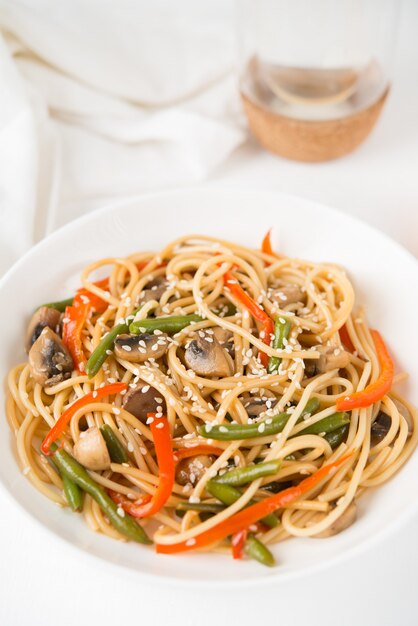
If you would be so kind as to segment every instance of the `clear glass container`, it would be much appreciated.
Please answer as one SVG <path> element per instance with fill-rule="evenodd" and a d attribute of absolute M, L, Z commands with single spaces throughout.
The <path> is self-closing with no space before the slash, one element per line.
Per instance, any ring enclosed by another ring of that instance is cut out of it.
<path fill-rule="evenodd" d="M 372 106 L 387 90 L 390 84 L 395 36 L 401 0 L 237 0 L 241 93 L 251 101 L 273 113 L 294 119 L 309 121 L 333 120 L 346 117 Z"/>

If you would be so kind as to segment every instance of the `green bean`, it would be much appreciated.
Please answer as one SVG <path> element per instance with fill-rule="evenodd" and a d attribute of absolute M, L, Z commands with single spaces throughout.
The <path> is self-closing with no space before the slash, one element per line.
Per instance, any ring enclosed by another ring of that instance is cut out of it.
<path fill-rule="evenodd" d="M 178 511 L 185 512 L 191 510 L 191 511 L 216 513 L 221 511 L 225 509 L 224 505 L 216 503 L 201 503 L 179 502 L 176 507 L 176 512 Z"/>
<path fill-rule="evenodd" d="M 242 495 L 241 491 L 230 485 L 217 482 L 214 478 L 207 483 L 206 488 L 209 493 L 226 505 L 229 506 L 236 502 Z M 260 519 L 264 524 L 271 528 L 277 527 L 278 521 L 277 516 L 272 513 Z M 256 503 L 252 500 L 249 503 L 249 505 Z"/>
<path fill-rule="evenodd" d="M 159 330 L 171 334 L 177 333 L 194 322 L 200 322 L 203 318 L 195 314 L 189 314 L 191 315 L 180 316 L 158 317 L 134 321 L 130 324 L 129 329 L 130 333 L 135 334 L 139 334 L 146 331 L 150 331 Z"/>
<path fill-rule="evenodd" d="M 220 316 L 220 312 L 225 314 L 221 316 L 223 317 L 227 317 L 236 315 L 237 311 L 237 308 L 232 303 L 228 301 L 219 309 L 214 311 L 216 314 Z"/>
<path fill-rule="evenodd" d="M 82 492 L 76 483 L 71 480 L 66 474 L 62 474 L 63 488 L 65 497 L 71 509 L 75 512 L 82 510 L 83 502 Z"/>
<path fill-rule="evenodd" d="M 252 534 L 248 534 L 248 536 L 244 545 L 244 553 L 251 558 L 257 561 L 266 566 L 271 567 L 275 565 L 275 559 L 273 555 L 269 549 L 259 540 Z"/>
<path fill-rule="evenodd" d="M 273 481 L 261 487 L 265 491 L 276 494 L 283 490 L 293 486 L 293 485 L 292 481 L 285 481 L 283 482 Z"/>
<path fill-rule="evenodd" d="M 225 505 L 229 506 L 237 501 L 241 497 L 242 493 L 237 489 L 229 485 L 225 485 L 216 481 L 212 479 L 207 482 L 206 487 L 207 491 L 214 497 L 221 501 Z"/>
<path fill-rule="evenodd" d="M 104 438 L 110 457 L 113 462 L 121 464 L 127 462 L 128 458 L 127 452 L 124 446 L 121 442 L 119 438 L 108 424 L 105 424 L 100 427 L 100 430 Z"/>
<path fill-rule="evenodd" d="M 104 336 L 99 344 L 95 349 L 88 360 L 86 366 L 86 372 L 90 378 L 94 377 L 98 372 L 108 356 L 108 351 L 113 350 L 116 338 L 121 334 L 128 333 L 129 331 L 129 323 L 140 310 L 143 307 L 140 307 L 126 318 L 125 322 L 118 324 L 114 327 Z"/>
<path fill-rule="evenodd" d="M 325 434 L 325 438 L 333 449 L 337 448 L 339 445 L 345 441 L 348 433 L 349 426 L 345 425 L 340 428 L 329 433 Z"/>
<path fill-rule="evenodd" d="M 218 483 L 230 485 L 236 487 L 241 486 L 263 477 L 273 475 L 277 473 L 281 466 L 281 459 L 250 465 L 245 467 L 238 467 L 231 470 L 214 479 Z"/>
<path fill-rule="evenodd" d="M 281 316 L 275 319 L 274 336 L 272 343 L 272 347 L 275 349 L 282 349 L 285 347 L 284 340 L 287 340 L 289 336 L 291 328 L 291 321 Z M 275 357 L 273 356 L 269 358 L 267 370 L 269 374 L 273 374 L 277 372 L 280 364 L 282 360 L 280 357 Z"/>
<path fill-rule="evenodd" d="M 88 473 L 85 468 L 63 449 L 58 449 L 55 445 L 50 447 L 54 454 L 54 462 L 60 470 L 61 474 L 68 477 L 95 500 L 116 530 L 130 539 L 140 543 L 146 544 L 153 543 L 142 528 L 132 517 L 125 513 L 123 518 L 118 513 L 118 507 L 100 485 L 95 482 Z"/>
<path fill-rule="evenodd" d="M 298 433 L 297 432 L 297 436 L 308 434 L 316 434 L 318 435 L 322 433 L 328 434 L 346 425 L 350 422 L 350 418 L 346 412 L 337 412 L 307 427 Z"/>
<path fill-rule="evenodd" d="M 37 308 L 40 308 L 42 306 L 55 309 L 61 312 L 64 312 L 66 307 L 72 305 L 73 303 L 73 297 L 69 298 L 61 301 L 51 302 L 41 305 Z"/>
<path fill-rule="evenodd" d="M 52 463 L 59 473 L 63 483 L 63 489 L 66 500 L 70 507 L 74 512 L 82 510 L 83 500 L 82 493 L 78 485 L 74 482 L 67 476 L 61 472 L 58 465 L 55 461 L 55 456 L 47 457 Z M 56 450 L 57 448 L 56 444 L 51 445 L 51 449 Z"/>
<path fill-rule="evenodd" d="M 129 328 L 128 324 L 122 323 L 112 328 L 104 337 L 88 359 L 86 366 L 86 372 L 90 378 L 94 377 L 98 372 L 107 358 L 109 350 L 112 350 L 116 339 L 118 335 L 128 332 Z"/>
<path fill-rule="evenodd" d="M 236 440 L 247 439 L 270 436 L 279 433 L 283 430 L 291 416 L 289 413 L 281 413 L 271 417 L 259 422 L 248 424 L 225 424 L 212 426 L 209 422 L 197 427 L 198 433 L 202 436 L 216 440 Z M 319 402 L 317 398 L 311 398 L 306 405 L 298 421 L 305 415 L 314 413 L 319 407 Z M 265 420 L 267 419 L 271 422 L 269 423 Z"/>

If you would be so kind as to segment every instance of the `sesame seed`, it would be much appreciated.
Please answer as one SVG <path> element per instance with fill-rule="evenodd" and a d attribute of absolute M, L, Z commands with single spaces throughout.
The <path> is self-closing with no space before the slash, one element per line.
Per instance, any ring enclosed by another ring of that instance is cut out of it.
<path fill-rule="evenodd" d="M 122 518 L 126 517 L 125 516 L 125 512 L 124 509 L 120 506 L 118 506 L 117 509 L 117 514 Z"/>
<path fill-rule="evenodd" d="M 143 387 L 142 388 L 141 392 L 144 393 L 148 392 L 149 388 L 150 390 L 150 385 L 146 385 Z"/>
<path fill-rule="evenodd" d="M 125 351 L 129 352 L 133 350 L 132 349 L 131 346 L 130 346 L 126 344 L 124 345 L 122 345 L 122 349 Z"/>
<path fill-rule="evenodd" d="M 189 538 L 185 543 L 186 546 L 192 546 L 196 544 L 196 539 L 194 538 Z"/>
<path fill-rule="evenodd" d="M 156 424 L 156 428 L 160 429 L 164 428 L 164 422 L 158 422 L 160 423 Z"/>

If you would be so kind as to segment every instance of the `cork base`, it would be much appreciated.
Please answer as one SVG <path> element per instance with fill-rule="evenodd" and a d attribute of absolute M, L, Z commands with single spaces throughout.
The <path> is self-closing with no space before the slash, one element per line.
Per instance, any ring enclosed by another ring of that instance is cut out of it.
<path fill-rule="evenodd" d="M 345 118 L 323 121 L 307 121 L 285 117 L 267 110 L 256 104 L 241 92 L 241 96 L 250 129 L 261 145 L 268 150 L 278 155 L 298 161 L 315 162 L 330 160 L 338 158 L 352 151 L 364 141 L 376 123 L 388 94 L 388 88 L 379 99 L 369 107 L 355 114 Z"/>

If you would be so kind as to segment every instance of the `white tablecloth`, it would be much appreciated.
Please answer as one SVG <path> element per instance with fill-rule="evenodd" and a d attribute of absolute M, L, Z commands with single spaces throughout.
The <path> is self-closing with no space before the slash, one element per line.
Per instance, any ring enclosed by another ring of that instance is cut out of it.
<path fill-rule="evenodd" d="M 139 584 L 135 576 L 84 557 L 68 548 L 52 549 L 45 531 L 32 525 L 22 512 L 0 493 L 0 624 L 7 626 L 44 626 L 94 623 L 104 625 L 141 623 L 149 625 L 198 626 L 239 623 L 244 626 L 267 621 L 287 626 L 322 625 L 412 626 L 418 623 L 418 517 L 412 519 L 385 542 L 346 562 L 309 578 L 268 589 L 224 591 L 191 591 Z M 287 162 L 262 152 L 252 141 L 247 142 L 210 176 L 209 183 L 218 186 L 248 185 L 265 188 L 274 188 L 319 200 L 361 217 L 386 232 L 418 256 L 418 42 L 416 34 L 418 19 L 418 4 L 411 0 L 404 6 L 393 90 L 379 124 L 370 139 L 356 152 L 342 160 L 326 164 L 309 165 Z"/>

